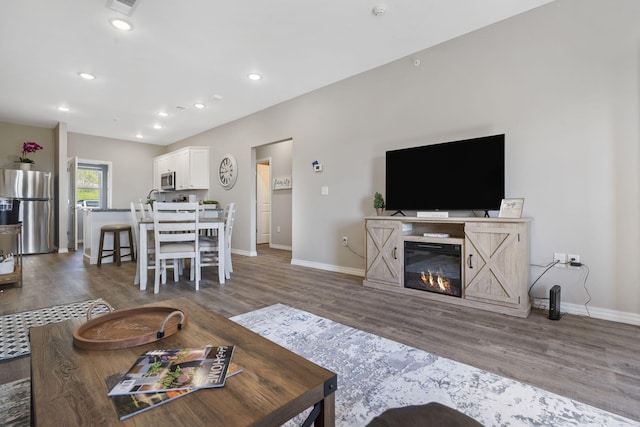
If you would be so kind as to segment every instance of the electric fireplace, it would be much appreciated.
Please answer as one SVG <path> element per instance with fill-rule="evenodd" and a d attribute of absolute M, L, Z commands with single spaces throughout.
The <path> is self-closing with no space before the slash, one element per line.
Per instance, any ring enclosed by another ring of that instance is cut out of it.
<path fill-rule="evenodd" d="M 462 298 L 462 269 L 461 244 L 447 244 L 424 242 L 405 241 L 404 252 L 404 287 L 443 294 Z"/>

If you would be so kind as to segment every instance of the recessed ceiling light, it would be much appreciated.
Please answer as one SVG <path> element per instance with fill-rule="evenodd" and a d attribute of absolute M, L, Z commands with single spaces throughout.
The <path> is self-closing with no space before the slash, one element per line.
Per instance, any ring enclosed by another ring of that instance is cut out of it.
<path fill-rule="evenodd" d="M 169 113 L 162 111 L 157 114 L 161 117 L 166 117 L 169 115 L 167 114 Z"/>
<path fill-rule="evenodd" d="M 135 136 L 136 138 L 141 139 L 143 138 L 143 135 L 141 133 L 137 133 Z"/>
<path fill-rule="evenodd" d="M 160 124 L 156 124 L 152 127 L 155 129 L 162 129 L 162 126 Z"/>
<path fill-rule="evenodd" d="M 250 80 L 256 81 L 261 79 L 263 77 L 259 74 L 255 73 L 252 73 L 247 76 Z"/>
<path fill-rule="evenodd" d="M 211 97 L 215 100 L 219 101 L 223 99 L 223 96 L 219 94 L 215 94 Z"/>
<path fill-rule="evenodd" d="M 70 111 L 70 108 L 65 106 L 59 106 L 58 109 L 59 111 L 66 112 Z"/>
<path fill-rule="evenodd" d="M 96 78 L 93 74 L 85 72 L 79 72 L 78 75 L 82 78 L 86 80 L 93 80 Z"/>
<path fill-rule="evenodd" d="M 132 25 L 128 22 L 124 20 L 118 18 L 110 19 L 110 23 L 115 27 L 120 30 L 124 31 L 128 31 L 132 29 Z"/>
<path fill-rule="evenodd" d="M 195 108 L 200 109 L 204 109 L 206 105 L 202 103 L 195 103 L 194 106 Z"/>

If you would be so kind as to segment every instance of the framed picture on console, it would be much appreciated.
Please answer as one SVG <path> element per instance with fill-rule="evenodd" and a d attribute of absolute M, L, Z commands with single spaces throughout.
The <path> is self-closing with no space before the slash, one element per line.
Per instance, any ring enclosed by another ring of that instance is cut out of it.
<path fill-rule="evenodd" d="M 499 214 L 499 218 L 521 218 L 524 202 L 524 198 L 511 198 L 509 199 L 502 199 Z"/>

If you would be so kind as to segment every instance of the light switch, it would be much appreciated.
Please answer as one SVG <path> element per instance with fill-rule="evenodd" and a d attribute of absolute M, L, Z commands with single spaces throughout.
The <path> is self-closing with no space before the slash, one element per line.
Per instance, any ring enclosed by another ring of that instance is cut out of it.
<path fill-rule="evenodd" d="M 321 189 L 321 195 L 328 195 L 329 193 L 329 191 L 328 186 L 322 186 Z"/>

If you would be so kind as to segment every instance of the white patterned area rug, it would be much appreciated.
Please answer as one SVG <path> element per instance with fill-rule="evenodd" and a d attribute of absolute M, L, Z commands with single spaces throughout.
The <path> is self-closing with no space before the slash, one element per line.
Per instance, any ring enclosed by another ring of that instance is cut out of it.
<path fill-rule="evenodd" d="M 0 384 L 0 424 L 4 427 L 26 427 L 30 425 L 30 406 L 31 390 L 29 377 L 6 384 Z"/>
<path fill-rule="evenodd" d="M 0 316 L 0 363 L 2 363 L 22 357 L 28 356 L 30 352 L 28 333 L 29 328 L 86 316 L 88 310 L 91 305 L 97 302 L 102 302 L 105 300 L 99 299 L 85 301 L 62 305 L 53 306 L 35 310 Z M 94 314 L 106 313 L 109 309 L 102 305 L 97 305 L 93 311 Z"/>
<path fill-rule="evenodd" d="M 640 423 L 558 395 L 414 348 L 281 304 L 275 305 L 233 317 L 232 320 L 294 352 L 338 374 L 338 389 L 336 393 L 336 426 L 345 427 L 364 426 L 376 416 L 389 408 L 423 404 L 434 401 L 458 410 L 475 419 L 485 426 L 640 426 Z"/>

